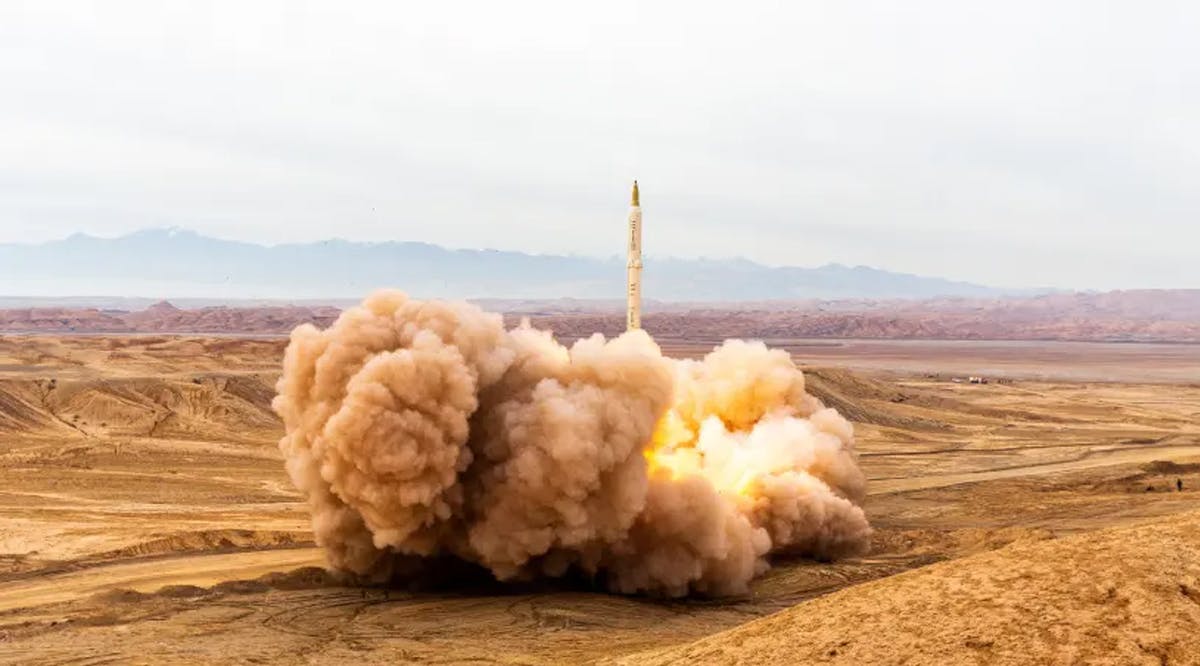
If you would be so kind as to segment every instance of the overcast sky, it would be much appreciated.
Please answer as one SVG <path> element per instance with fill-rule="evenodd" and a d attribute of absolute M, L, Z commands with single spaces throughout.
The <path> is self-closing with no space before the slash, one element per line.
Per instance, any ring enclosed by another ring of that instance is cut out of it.
<path fill-rule="evenodd" d="M 629 180 L 641 181 L 648 255 L 742 257 L 773 265 L 859 264 L 998 285 L 1103 288 L 1200 286 L 1200 3 L 1190 2 L 613 2 L 163 2 L 8 0 L 0 4 L 0 242 L 52 240 L 80 231 L 109 237 L 145 227 L 179 226 L 216 236 L 269 244 L 339 237 L 361 240 L 420 240 L 448 246 L 607 256 L 622 253 Z"/>

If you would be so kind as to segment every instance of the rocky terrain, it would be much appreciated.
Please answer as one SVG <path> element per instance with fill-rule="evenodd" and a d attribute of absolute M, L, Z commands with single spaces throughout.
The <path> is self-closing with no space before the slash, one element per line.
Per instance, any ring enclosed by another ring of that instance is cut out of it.
<path fill-rule="evenodd" d="M 0 664 L 392 663 L 551 664 L 577 663 L 1194 664 L 1200 633 L 1197 500 L 1200 496 L 1200 360 L 1179 355 L 1190 346 L 1071 343 L 874 342 L 862 348 L 832 342 L 790 348 L 806 369 L 809 391 L 853 420 L 869 494 L 864 506 L 875 530 L 870 554 L 830 563 L 780 555 L 747 595 L 725 599 L 658 599 L 608 594 L 581 581 L 500 585 L 481 577 L 434 576 L 391 587 L 357 587 L 324 572 L 303 501 L 287 478 L 276 443 L 283 429 L 270 407 L 284 340 L 150 334 L 135 336 L 0 336 Z M 975 385 L 951 380 L 982 365 L 1040 377 Z M 675 342 L 663 348 L 676 357 L 707 352 L 704 342 Z M 1117 381 L 1072 380 L 1078 370 L 1096 365 Z M 898 362 L 937 371 L 903 372 Z"/>
<path fill-rule="evenodd" d="M 340 310 L 331 306 L 272 306 L 234 307 L 214 306 L 191 309 L 181 309 L 163 300 L 143 310 L 131 311 L 82 307 L 76 308 L 21 308 L 0 310 L 0 332 L 90 333 L 126 333 L 181 332 L 231 334 L 284 334 L 303 322 L 326 326 L 335 319 Z"/>
<path fill-rule="evenodd" d="M 930 339 L 939 340 L 1062 340 L 1144 342 L 1200 342 L 1200 290 L 1145 290 L 1098 293 L 1056 294 L 1022 298 L 974 299 L 807 301 L 768 301 L 735 306 L 718 304 L 650 304 L 643 325 L 659 339 L 796 338 Z M 164 301 L 141 310 L 76 307 L 32 307 L 0 309 L 0 332 L 284 334 L 300 323 L 329 324 L 340 310 L 330 305 L 209 306 L 183 309 Z M 525 317 L 565 338 L 577 338 L 598 331 L 611 335 L 624 329 L 624 317 L 619 304 L 607 301 L 485 301 L 487 307 L 508 313 L 511 324 Z"/>
<path fill-rule="evenodd" d="M 667 307 L 645 314 L 642 324 L 659 338 L 720 338 L 727 337 L 784 338 L 818 338 L 1016 340 L 1145 341 L 1200 342 L 1200 290 L 1146 290 L 1097 293 L 1076 293 L 997 299 L 865 300 L 749 303 L 735 307 L 712 305 L 688 308 Z M 625 323 L 621 312 L 560 312 L 530 308 L 525 311 L 538 325 L 552 328 L 562 336 L 574 337 L 598 330 L 610 334 L 621 331 Z"/>

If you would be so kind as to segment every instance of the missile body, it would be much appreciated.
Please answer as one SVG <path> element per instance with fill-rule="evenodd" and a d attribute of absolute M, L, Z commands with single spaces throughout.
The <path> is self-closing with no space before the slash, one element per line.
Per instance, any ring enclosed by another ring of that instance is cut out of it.
<path fill-rule="evenodd" d="M 641 287 L 642 255 L 641 250 L 641 235 L 642 219 L 637 181 L 634 181 L 632 192 L 631 205 L 628 218 L 629 235 L 628 242 L 627 271 L 627 330 L 640 329 Z"/>

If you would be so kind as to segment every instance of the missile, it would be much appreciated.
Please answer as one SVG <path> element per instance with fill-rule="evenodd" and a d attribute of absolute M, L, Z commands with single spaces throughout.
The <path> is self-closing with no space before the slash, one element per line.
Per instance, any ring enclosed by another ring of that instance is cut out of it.
<path fill-rule="evenodd" d="M 627 289 L 627 330 L 640 329 L 641 287 L 642 256 L 641 251 L 641 235 L 642 219 L 640 206 L 638 185 L 636 179 L 633 184 L 628 222 Z"/>

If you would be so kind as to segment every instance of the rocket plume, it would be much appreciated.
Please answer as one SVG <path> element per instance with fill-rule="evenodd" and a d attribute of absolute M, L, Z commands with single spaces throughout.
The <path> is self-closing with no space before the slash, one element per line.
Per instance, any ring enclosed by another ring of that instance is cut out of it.
<path fill-rule="evenodd" d="M 773 551 L 831 558 L 864 552 L 871 531 L 861 507 L 866 482 L 857 465 L 851 424 L 804 391 L 804 378 L 786 353 L 755 342 L 729 341 L 698 361 L 667 360 L 647 333 L 634 329 L 608 341 L 598 334 L 567 347 L 526 324 L 505 330 L 501 317 L 465 303 L 414 300 L 399 292 L 383 290 L 343 313 L 326 331 L 305 324 L 292 333 L 274 403 L 287 431 L 280 443 L 292 481 L 308 496 L 316 537 L 333 568 L 369 579 L 386 580 L 421 558 L 452 556 L 488 568 L 500 581 L 562 575 L 572 570 L 592 576 L 615 592 L 670 595 L 743 593 Z"/>

